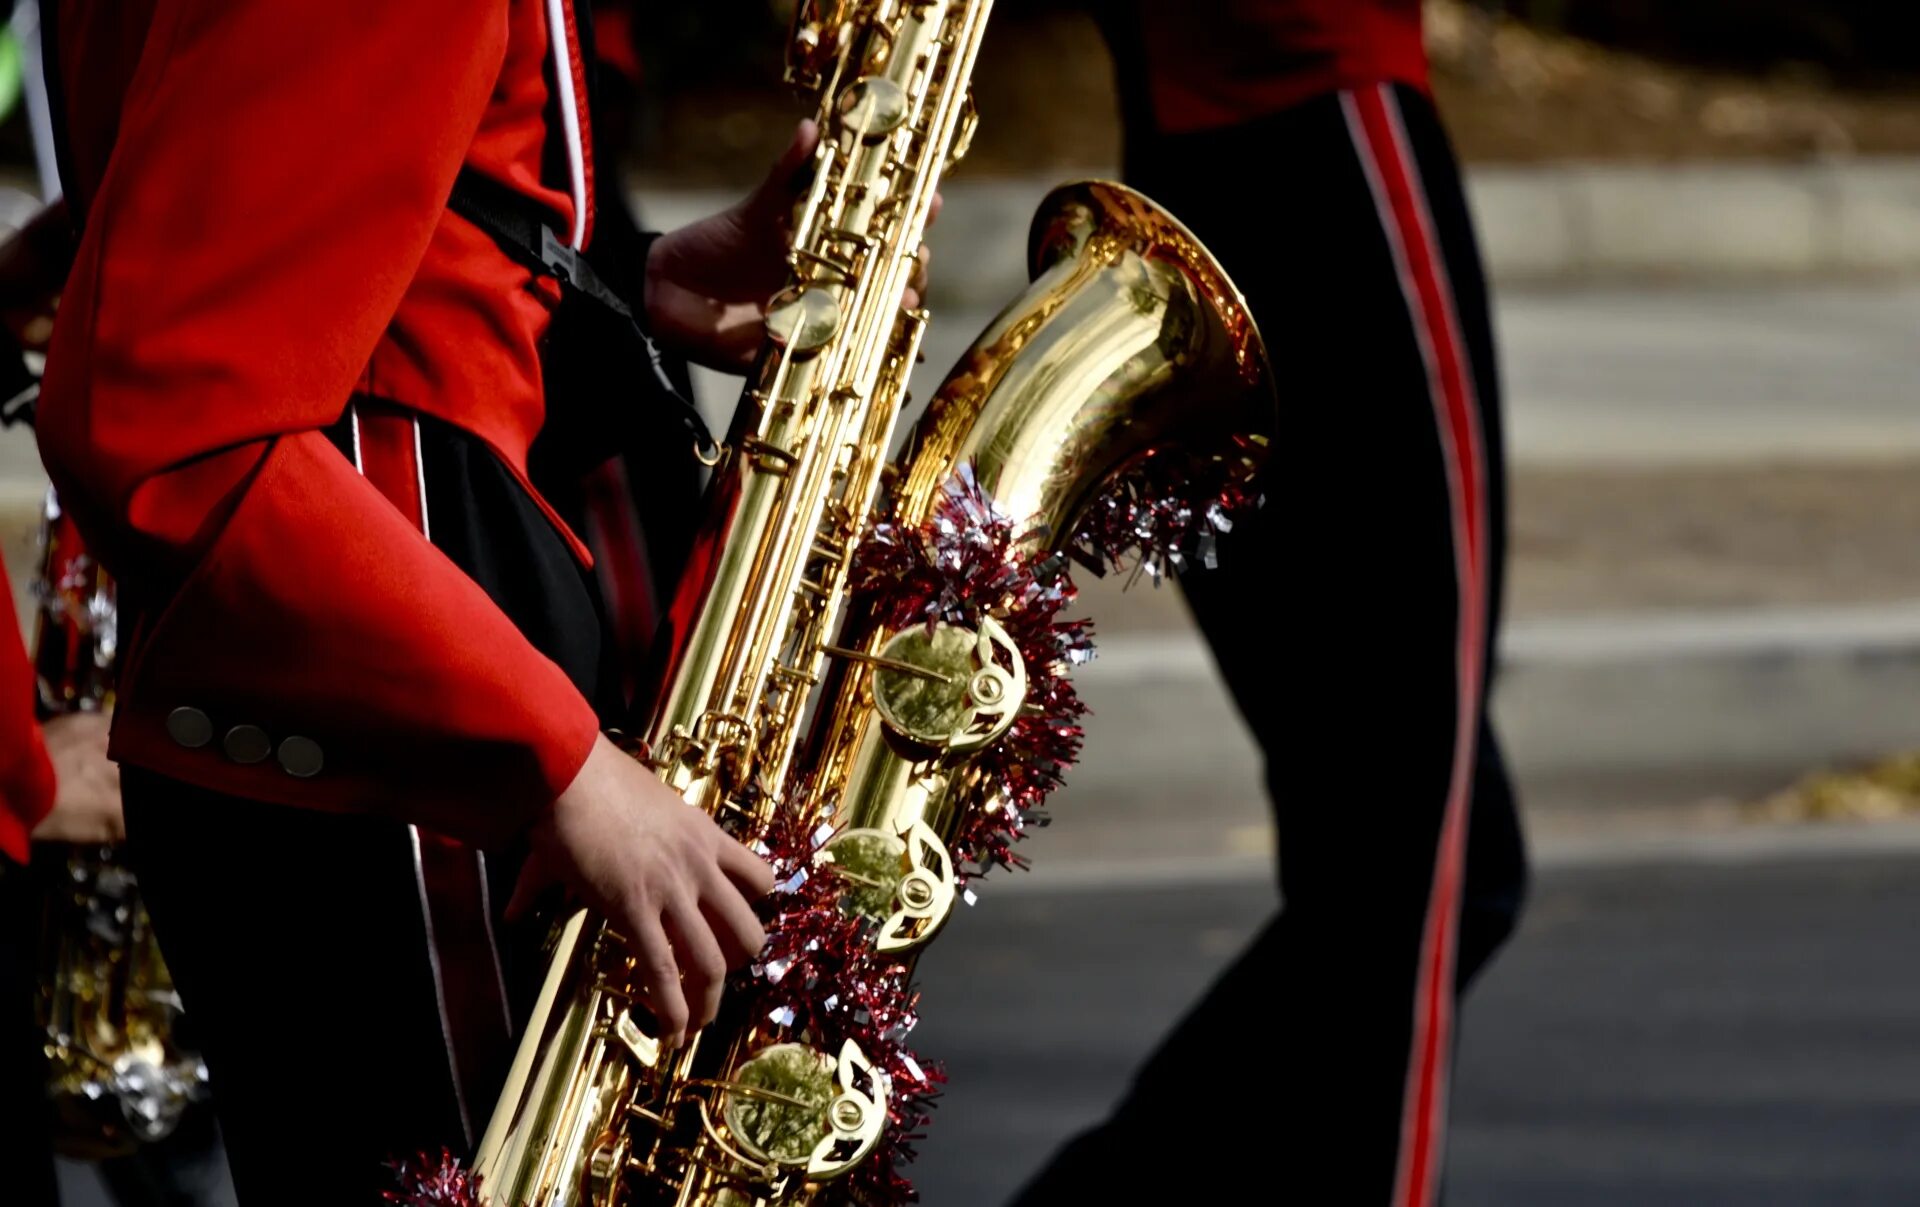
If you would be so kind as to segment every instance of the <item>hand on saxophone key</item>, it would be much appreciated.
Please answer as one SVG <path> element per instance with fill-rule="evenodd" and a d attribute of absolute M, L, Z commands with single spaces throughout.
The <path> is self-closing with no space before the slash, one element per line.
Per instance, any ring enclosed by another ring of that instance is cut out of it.
<path fill-rule="evenodd" d="M 793 211 L 806 189 L 821 135 L 815 122 L 803 120 L 788 147 L 753 193 L 727 210 L 665 234 L 652 242 L 645 267 L 644 304 L 648 327 L 662 341 L 694 362 L 727 372 L 746 372 L 763 343 L 766 302 L 788 283 Z M 925 295 L 929 254 L 923 246 L 901 302 L 904 309 L 916 309 Z M 929 206 L 929 226 L 941 210 L 938 194 Z"/>
<path fill-rule="evenodd" d="M 664 1043 L 676 1046 L 715 1017 L 728 971 L 745 963 L 762 948 L 766 936 L 750 904 L 772 891 L 773 874 L 765 864 L 636 761 L 601 736 L 572 783 L 532 828 L 532 853 L 507 910 L 509 918 L 522 914 L 539 891 L 555 881 L 564 884 L 628 938 Z"/>

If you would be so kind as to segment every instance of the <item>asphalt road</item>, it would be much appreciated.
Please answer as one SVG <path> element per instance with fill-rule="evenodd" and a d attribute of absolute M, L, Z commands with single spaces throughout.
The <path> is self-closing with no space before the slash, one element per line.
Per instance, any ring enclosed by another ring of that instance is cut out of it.
<path fill-rule="evenodd" d="M 1840 858 L 1555 867 L 1542 873 L 1521 934 L 1485 976 L 1468 1003 L 1456 1076 L 1448 1197 L 1450 1207 L 1858 1207 L 1920 1203 L 1920 962 L 1912 957 L 1920 906 L 1920 856 L 1910 851 Z M 1031 1174 L 1057 1142 L 1101 1116 L 1133 1065 L 1273 908 L 1271 887 L 1248 881 L 1097 890 L 1002 887 L 955 921 L 922 966 L 926 1002 L 919 1047 L 947 1064 L 952 1080 L 914 1173 L 929 1207 L 992 1207 Z M 68 1207 L 104 1207 L 104 1200 L 76 1175 Z"/>
<path fill-rule="evenodd" d="M 1456 1080 L 1448 1203 L 1505 1207 L 1764 1207 L 1911 1204 L 1920 1200 L 1920 965 L 1911 957 L 1920 908 L 1920 858 L 1880 855 L 1821 861 L 1643 864 L 1559 869 L 1543 873 L 1521 934 L 1481 981 L 1466 1009 Z M 927 1000 L 920 1047 L 946 1061 L 952 1080 L 915 1175 L 930 1207 L 974 1207 L 1001 1202 L 1060 1140 L 1098 1117 L 1122 1086 L 1129 1068 L 1267 914 L 1272 891 L 1254 883 L 1121 891 L 1002 894 L 958 921 L 922 966 Z"/>

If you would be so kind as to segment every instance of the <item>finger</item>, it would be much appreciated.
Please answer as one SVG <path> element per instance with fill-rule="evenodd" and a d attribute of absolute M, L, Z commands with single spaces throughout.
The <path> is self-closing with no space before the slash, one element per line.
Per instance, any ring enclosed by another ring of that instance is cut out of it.
<path fill-rule="evenodd" d="M 917 253 L 915 266 L 910 279 L 910 287 L 917 295 L 924 296 L 929 282 L 930 263 L 932 254 L 931 248 L 923 244 Z"/>
<path fill-rule="evenodd" d="M 787 147 L 754 193 L 750 203 L 753 207 L 781 214 L 790 206 L 804 188 L 806 181 L 805 169 L 813 157 L 819 141 L 819 128 L 812 119 L 803 119 L 796 127 L 794 134 Z"/>
<path fill-rule="evenodd" d="M 774 876 L 771 867 L 745 847 L 730 838 L 719 845 L 717 860 L 721 870 L 736 887 L 746 895 L 748 901 L 756 901 L 770 893 L 774 884 Z"/>
<path fill-rule="evenodd" d="M 682 988 L 678 963 L 660 918 L 636 902 L 638 908 L 629 910 L 631 916 L 625 920 L 624 931 L 629 937 L 638 968 L 642 988 L 659 1025 L 661 1041 L 671 1047 L 678 1047 L 685 1041 L 688 1022 L 688 1009 Z"/>
<path fill-rule="evenodd" d="M 813 156 L 818 146 L 820 133 L 818 124 L 810 117 L 797 122 L 794 134 L 786 151 L 779 162 L 779 167 L 784 169 L 784 176 L 791 178 Z"/>
<path fill-rule="evenodd" d="M 926 225 L 930 227 L 936 222 L 943 207 L 943 195 L 937 192 L 930 203 Z"/>
<path fill-rule="evenodd" d="M 928 268 L 931 257 L 931 249 L 923 244 L 916 254 L 915 262 L 907 284 L 903 289 L 901 300 L 902 309 L 910 311 L 918 309 L 924 297 L 929 279 Z"/>
<path fill-rule="evenodd" d="M 695 902 L 689 901 L 669 911 L 665 917 L 667 932 L 677 958 L 685 1000 L 691 1015 L 690 1022 L 692 1030 L 704 1027 L 716 1017 L 726 977 L 728 962 L 706 918 Z"/>
<path fill-rule="evenodd" d="M 750 368 L 763 343 L 765 328 L 761 309 L 758 305 L 724 304 L 664 280 L 653 287 L 649 309 L 656 337 L 694 363 L 728 373 L 741 374 Z"/>
<path fill-rule="evenodd" d="M 723 874 L 716 876 L 701 900 L 701 909 L 721 947 L 730 968 L 736 968 L 756 957 L 765 946 L 766 936 L 762 924 L 740 892 Z"/>

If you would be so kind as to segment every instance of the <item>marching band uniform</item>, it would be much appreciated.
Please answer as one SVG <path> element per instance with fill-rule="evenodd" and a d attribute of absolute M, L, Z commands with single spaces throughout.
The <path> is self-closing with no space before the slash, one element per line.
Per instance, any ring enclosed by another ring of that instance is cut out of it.
<path fill-rule="evenodd" d="M 152 0 L 108 7 L 68 0 L 48 24 L 66 184 L 82 230 L 44 378 L 39 435 L 51 477 L 121 588 L 123 660 L 112 752 L 122 763 L 130 852 L 179 988 L 199 1028 L 241 1202 L 355 1202 L 377 1187 L 379 1161 L 425 1147 L 472 1145 L 503 1075 L 523 982 L 519 945 L 499 920 L 521 831 L 572 781 L 611 706 L 606 652 L 583 546 L 527 481 L 527 453 L 545 418 L 541 350 L 560 291 L 445 206 L 462 167 L 543 206 L 557 235 L 579 250 L 592 236 L 594 163 L 579 27 L 571 0 L 427 0 L 365 13 L 321 0 Z"/>
<path fill-rule="evenodd" d="M 1456 994 L 1512 930 L 1524 895 L 1525 866 L 1512 792 L 1485 709 L 1504 564 L 1504 466 L 1488 299 L 1458 171 L 1428 93 L 1418 0 L 1222 0 L 1206 7 L 1140 0 L 1106 11 L 1123 93 L 1127 178 L 1179 216 L 1213 250 L 1244 292 L 1285 376 L 1286 418 L 1260 511 L 1220 539 L 1218 570 L 1185 575 L 1181 583 L 1235 698 L 1262 748 L 1279 831 L 1283 910 L 1154 1055 L 1110 1119 L 1063 1150 L 1020 1201 L 1039 1204 L 1150 1194 L 1155 1169 L 1171 1170 L 1185 1194 L 1226 1179 L 1277 1200 L 1426 1207 L 1438 1197 Z M 1171 1120 L 1187 1102 L 1208 1103 L 1204 1159 L 1143 1162 L 1131 1157 L 1193 1134 Z"/>

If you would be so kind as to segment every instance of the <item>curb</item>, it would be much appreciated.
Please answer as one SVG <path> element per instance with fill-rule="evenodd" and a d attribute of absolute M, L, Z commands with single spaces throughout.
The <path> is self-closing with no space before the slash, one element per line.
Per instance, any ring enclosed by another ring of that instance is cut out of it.
<path fill-rule="evenodd" d="M 1727 278 L 1887 275 L 1920 269 L 1920 159 L 1890 158 L 1802 164 L 1562 165 L 1534 168 L 1481 167 L 1468 172 L 1469 192 L 1491 273 L 1501 283 L 1602 279 Z"/>
<path fill-rule="evenodd" d="M 1502 640 L 1494 709 L 1506 752 L 1530 809 L 1685 805 L 1711 799 L 1753 799 L 1815 767 L 1865 761 L 1920 742 L 1920 602 L 1877 607 L 1649 613 L 1543 619 L 1510 625 Z M 1202 763 L 1224 781 L 1257 784 L 1260 765 L 1197 634 L 1182 632 L 1113 637 L 1077 679 L 1096 718 L 1112 717 L 1117 732 L 1153 732 L 1152 716 L 1180 716 L 1182 733 L 1196 735 L 1180 760 L 1189 767 Z M 1081 781 L 1106 779 L 1091 756 L 1077 774 Z M 1124 792 L 1138 767 L 1106 784 L 1101 789 Z M 1089 729 L 1090 749 L 1104 727 L 1097 719 Z"/>
<path fill-rule="evenodd" d="M 1559 164 L 1523 167 L 1484 165 L 1467 170 L 1468 190 L 1489 272 L 1500 285 L 1611 281 L 1885 276 L 1920 272 L 1920 158 L 1894 157 L 1797 164 Z M 954 181 L 944 187 L 947 202 L 931 239 L 936 266 L 933 302 L 940 305 L 999 307 L 1022 287 L 1026 232 L 1032 214 L 1053 183 L 1111 172 L 1063 167 L 1055 178 Z M 730 192 L 641 188 L 633 193 L 648 225 L 665 229 L 718 210 L 736 199 Z"/>

